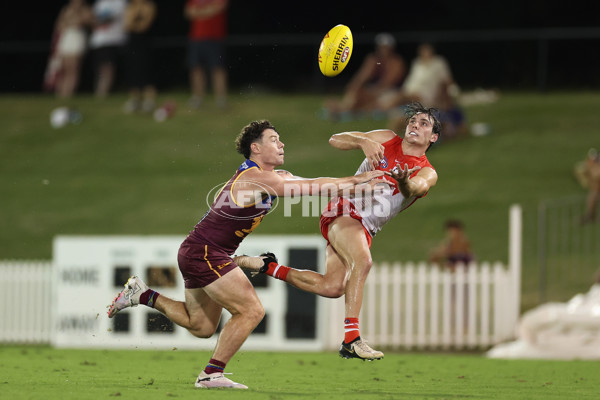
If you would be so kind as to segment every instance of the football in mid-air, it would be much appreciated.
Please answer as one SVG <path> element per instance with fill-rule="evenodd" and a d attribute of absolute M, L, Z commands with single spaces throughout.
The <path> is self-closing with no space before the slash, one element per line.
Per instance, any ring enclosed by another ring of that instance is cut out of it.
<path fill-rule="evenodd" d="M 318 61 L 321 72 L 326 76 L 333 77 L 341 73 L 347 65 L 352 53 L 353 45 L 353 39 L 351 31 L 347 26 L 341 24 L 332 28 L 324 37 L 320 45 L 318 53 Z"/>

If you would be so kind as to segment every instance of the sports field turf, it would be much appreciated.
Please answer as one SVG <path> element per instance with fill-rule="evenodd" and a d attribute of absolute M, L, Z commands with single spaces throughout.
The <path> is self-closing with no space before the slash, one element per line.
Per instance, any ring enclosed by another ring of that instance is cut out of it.
<path fill-rule="evenodd" d="M 491 360 L 478 355 L 434 354 L 387 354 L 383 360 L 372 362 L 342 359 L 334 353 L 285 353 L 241 352 L 228 364 L 227 371 L 234 373 L 231 378 L 250 387 L 248 391 L 194 389 L 193 382 L 209 358 L 210 353 L 178 350 L 168 351 L 149 351 L 57 350 L 44 347 L 0 347 L 0 399 L 145 399 L 270 399 L 378 399 L 597 399 L 599 379 L 595 362 L 571 361 Z"/>

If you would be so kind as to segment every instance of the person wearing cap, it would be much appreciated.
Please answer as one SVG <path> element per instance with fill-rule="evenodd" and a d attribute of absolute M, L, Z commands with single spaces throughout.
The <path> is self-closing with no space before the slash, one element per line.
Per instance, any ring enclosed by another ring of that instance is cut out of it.
<path fill-rule="evenodd" d="M 329 101 L 326 107 L 332 117 L 337 118 L 348 119 L 359 113 L 378 111 L 378 98 L 384 94 L 401 86 L 406 75 L 407 70 L 404 58 L 395 51 L 396 40 L 390 33 L 380 33 L 375 36 L 375 50 L 367 55 L 359 69 L 353 76 L 347 86 L 341 101 Z"/>

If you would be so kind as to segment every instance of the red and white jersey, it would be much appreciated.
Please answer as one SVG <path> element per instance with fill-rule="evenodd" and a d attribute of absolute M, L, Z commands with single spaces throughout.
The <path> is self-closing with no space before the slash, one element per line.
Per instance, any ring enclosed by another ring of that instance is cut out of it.
<path fill-rule="evenodd" d="M 392 186 L 381 186 L 372 196 L 364 197 L 356 197 L 349 199 L 354 205 L 356 210 L 362 218 L 362 224 L 369 232 L 373 236 L 391 219 L 414 203 L 419 198 L 415 196 L 406 199 L 399 190 L 397 182 L 393 178 L 386 175 L 384 178 L 395 184 Z M 406 163 L 410 169 L 415 166 L 428 167 L 433 168 L 425 155 L 418 157 L 404 154 L 402 148 L 402 138 L 398 136 L 384 143 L 384 157 L 376 169 L 378 170 L 389 171 L 393 169 L 399 164 L 402 169 Z M 371 166 L 368 159 L 365 158 L 356 173 L 357 175 L 370 170 Z M 411 177 L 414 177 L 419 171 L 415 171 Z"/>

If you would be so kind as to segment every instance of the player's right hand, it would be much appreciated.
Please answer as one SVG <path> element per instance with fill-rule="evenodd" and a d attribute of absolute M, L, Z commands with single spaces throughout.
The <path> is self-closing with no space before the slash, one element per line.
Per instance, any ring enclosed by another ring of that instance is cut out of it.
<path fill-rule="evenodd" d="M 361 146 L 364 153 L 366 157 L 369 161 L 371 168 L 374 169 L 378 167 L 380 162 L 384 157 L 384 151 L 385 149 L 383 145 L 373 140 L 368 139 L 363 142 Z"/>
<path fill-rule="evenodd" d="M 416 171 L 420 170 L 422 168 L 419 166 L 415 166 L 409 169 L 408 164 L 405 163 L 403 168 L 398 162 L 395 167 L 390 171 L 391 176 L 397 181 L 400 185 L 407 182 L 412 174 Z"/>

